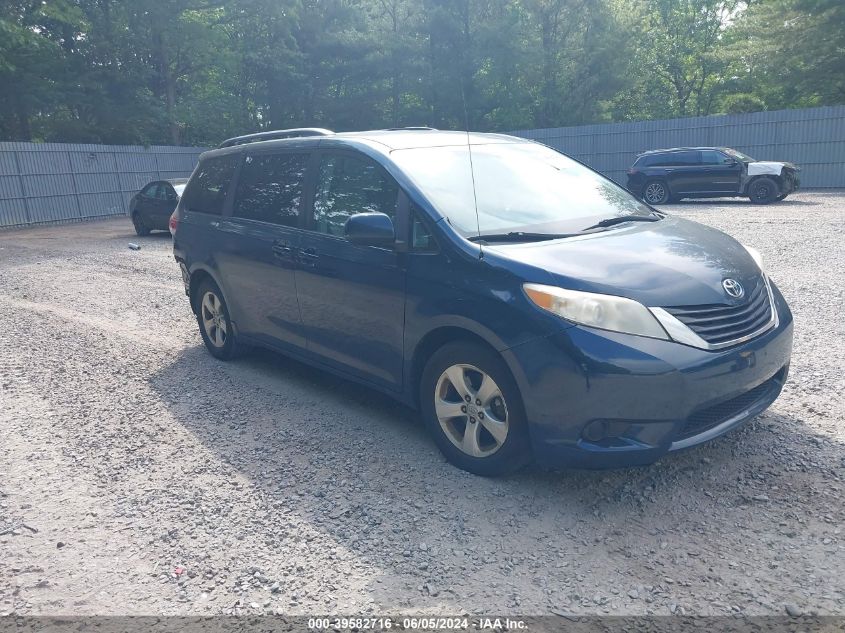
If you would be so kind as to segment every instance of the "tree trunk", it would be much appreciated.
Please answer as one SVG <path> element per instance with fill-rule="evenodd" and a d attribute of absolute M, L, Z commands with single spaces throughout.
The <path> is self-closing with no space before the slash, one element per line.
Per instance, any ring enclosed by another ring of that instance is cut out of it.
<path fill-rule="evenodd" d="M 18 136 L 20 140 L 27 141 L 32 141 L 32 133 L 29 112 L 19 93 L 16 93 L 15 98 L 15 111 L 18 124 Z"/>
<path fill-rule="evenodd" d="M 158 21 L 153 21 L 156 60 L 158 68 L 159 82 L 164 94 L 166 116 L 171 144 L 181 145 L 181 132 L 175 115 L 176 103 L 176 81 L 171 68 L 170 61 L 169 49 L 164 29 L 161 24 L 157 24 Z"/>

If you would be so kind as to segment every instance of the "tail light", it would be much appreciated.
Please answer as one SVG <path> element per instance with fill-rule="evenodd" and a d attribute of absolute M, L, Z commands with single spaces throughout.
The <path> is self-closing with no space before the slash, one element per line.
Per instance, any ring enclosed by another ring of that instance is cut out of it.
<path fill-rule="evenodd" d="M 171 215 L 169 219 L 169 230 L 172 236 L 175 236 L 175 233 L 178 227 L 178 218 L 177 213 L 175 210 Z"/>

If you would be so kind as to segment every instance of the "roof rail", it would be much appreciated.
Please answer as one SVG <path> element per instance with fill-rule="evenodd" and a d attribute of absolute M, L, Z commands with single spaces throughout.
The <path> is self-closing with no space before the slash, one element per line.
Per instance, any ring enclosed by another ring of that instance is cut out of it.
<path fill-rule="evenodd" d="M 320 128 L 296 128 L 290 129 L 261 132 L 232 138 L 226 140 L 217 147 L 223 148 L 263 141 L 291 138 L 321 136 L 327 136 L 335 134 L 331 130 Z"/>
<path fill-rule="evenodd" d="M 436 128 L 425 126 L 409 126 L 405 127 L 397 127 L 387 128 L 387 131 L 399 131 L 408 130 L 415 131 L 413 130 L 422 131 L 437 131 Z"/>

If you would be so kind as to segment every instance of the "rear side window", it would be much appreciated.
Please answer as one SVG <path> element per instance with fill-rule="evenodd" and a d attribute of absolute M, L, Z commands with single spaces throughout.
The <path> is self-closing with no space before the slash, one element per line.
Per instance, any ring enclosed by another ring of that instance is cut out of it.
<path fill-rule="evenodd" d="M 703 150 L 700 152 L 701 156 L 701 163 L 707 165 L 719 165 L 727 163 L 730 159 L 724 154 L 716 150 Z"/>
<path fill-rule="evenodd" d="M 303 186 L 308 160 L 308 154 L 266 154 L 262 155 L 247 156 L 239 177 L 233 216 L 266 222 L 284 226 L 294 227 L 298 225 L 299 209 L 302 197 Z"/>
<path fill-rule="evenodd" d="M 382 212 L 395 219 L 398 194 L 398 184 L 375 162 L 365 157 L 356 157 L 345 155 L 325 155 L 321 161 L 314 205 L 315 231 L 338 236 L 343 236 L 346 221 L 351 215 L 368 212 Z"/>
<path fill-rule="evenodd" d="M 665 155 L 661 164 L 665 165 L 684 166 L 692 166 L 700 164 L 699 161 L 699 152 L 695 151 L 682 151 L 680 152 L 675 152 Z"/>
<path fill-rule="evenodd" d="M 232 154 L 207 159 L 201 162 L 186 189 L 184 196 L 184 204 L 188 211 L 205 213 L 215 215 L 221 215 L 237 161 L 241 158 L 239 154 Z"/>

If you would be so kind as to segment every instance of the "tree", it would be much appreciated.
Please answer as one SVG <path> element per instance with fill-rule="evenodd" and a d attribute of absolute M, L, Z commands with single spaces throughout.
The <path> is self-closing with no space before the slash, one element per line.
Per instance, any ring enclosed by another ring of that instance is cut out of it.
<path fill-rule="evenodd" d="M 631 105 L 636 108 L 650 109 L 641 101 L 665 95 L 671 99 L 663 116 L 681 116 L 710 114 L 715 98 L 721 88 L 725 64 L 719 53 L 721 43 L 732 18 L 742 8 L 739 0 L 637 0 L 634 5 L 635 63 L 641 75 L 631 91 L 637 97 Z"/>
<path fill-rule="evenodd" d="M 0 93 L 0 138 L 118 143 L 213 144 L 226 137 L 262 129 L 319 125 L 340 130 L 426 124 L 438 127 L 485 131 L 529 128 L 845 103 L 845 3 L 838 0 L 29 0 L 0 0 L 0 81 L 8 88 Z"/>
<path fill-rule="evenodd" d="M 752 3 L 747 12 L 741 15 L 732 34 L 731 53 L 741 59 L 742 65 L 738 77 L 739 88 L 760 99 L 770 108 L 804 107 L 845 103 L 845 4 L 840 0 L 767 0 Z"/>

